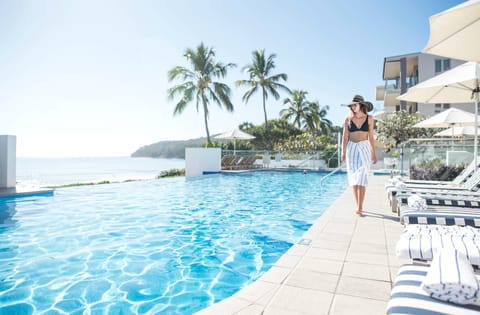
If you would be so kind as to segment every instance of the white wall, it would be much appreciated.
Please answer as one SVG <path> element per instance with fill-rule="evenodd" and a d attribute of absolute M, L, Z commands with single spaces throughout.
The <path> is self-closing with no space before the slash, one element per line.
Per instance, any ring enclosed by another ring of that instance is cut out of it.
<path fill-rule="evenodd" d="M 203 175 L 203 172 L 219 172 L 221 169 L 221 148 L 186 148 L 185 155 L 185 176 L 188 177 L 199 176 Z"/>
<path fill-rule="evenodd" d="M 11 188 L 16 186 L 16 136 L 8 135 L 0 135 L 0 188 Z"/>
<path fill-rule="evenodd" d="M 419 54 L 419 63 L 418 67 L 419 71 L 419 83 L 431 78 L 438 74 L 435 73 L 435 60 L 438 59 L 449 59 L 449 58 L 428 54 Z M 418 110 L 423 116 L 428 117 L 435 115 L 435 104 L 418 103 Z M 474 113 L 474 103 L 451 103 L 449 107 L 453 107 L 473 113 Z M 465 61 L 456 59 L 450 59 L 450 65 L 451 69 L 461 64 L 465 63 Z"/>

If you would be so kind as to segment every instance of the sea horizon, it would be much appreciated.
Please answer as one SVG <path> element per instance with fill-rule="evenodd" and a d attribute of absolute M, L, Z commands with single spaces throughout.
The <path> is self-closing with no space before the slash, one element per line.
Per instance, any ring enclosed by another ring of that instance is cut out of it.
<path fill-rule="evenodd" d="M 80 183 L 96 183 L 104 181 L 116 182 L 120 182 L 128 180 L 136 180 L 153 179 L 163 171 L 171 169 L 185 168 L 185 159 L 171 159 L 123 156 L 100 157 L 17 157 L 16 164 L 16 171 L 17 185 L 30 186 L 52 186 L 73 184 Z"/>

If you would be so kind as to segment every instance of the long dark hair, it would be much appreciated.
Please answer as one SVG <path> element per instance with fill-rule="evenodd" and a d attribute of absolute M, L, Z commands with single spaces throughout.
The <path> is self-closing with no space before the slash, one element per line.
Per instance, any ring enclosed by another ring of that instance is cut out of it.
<path fill-rule="evenodd" d="M 360 105 L 361 110 L 364 114 L 368 115 L 367 112 L 368 114 L 368 109 L 367 105 L 363 104 L 364 103 L 359 103 Z"/>

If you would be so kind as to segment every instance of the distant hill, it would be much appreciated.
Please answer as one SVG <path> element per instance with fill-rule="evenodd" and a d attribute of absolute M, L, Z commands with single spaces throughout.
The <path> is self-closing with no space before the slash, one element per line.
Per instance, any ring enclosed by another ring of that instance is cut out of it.
<path fill-rule="evenodd" d="M 185 159 L 185 147 L 201 147 L 206 141 L 206 137 L 196 139 L 173 141 L 162 141 L 141 147 L 131 154 L 131 157 L 139 157 L 162 158 L 178 158 Z"/>

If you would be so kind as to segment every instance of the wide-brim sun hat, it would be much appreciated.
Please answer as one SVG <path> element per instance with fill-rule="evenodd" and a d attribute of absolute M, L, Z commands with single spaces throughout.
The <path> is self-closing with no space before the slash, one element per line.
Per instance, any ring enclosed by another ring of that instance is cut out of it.
<path fill-rule="evenodd" d="M 344 104 L 344 106 L 350 106 L 358 103 L 359 104 L 366 106 L 368 112 L 372 111 L 373 109 L 374 108 L 372 103 L 364 100 L 363 96 L 359 95 L 355 95 L 350 103 Z"/>

